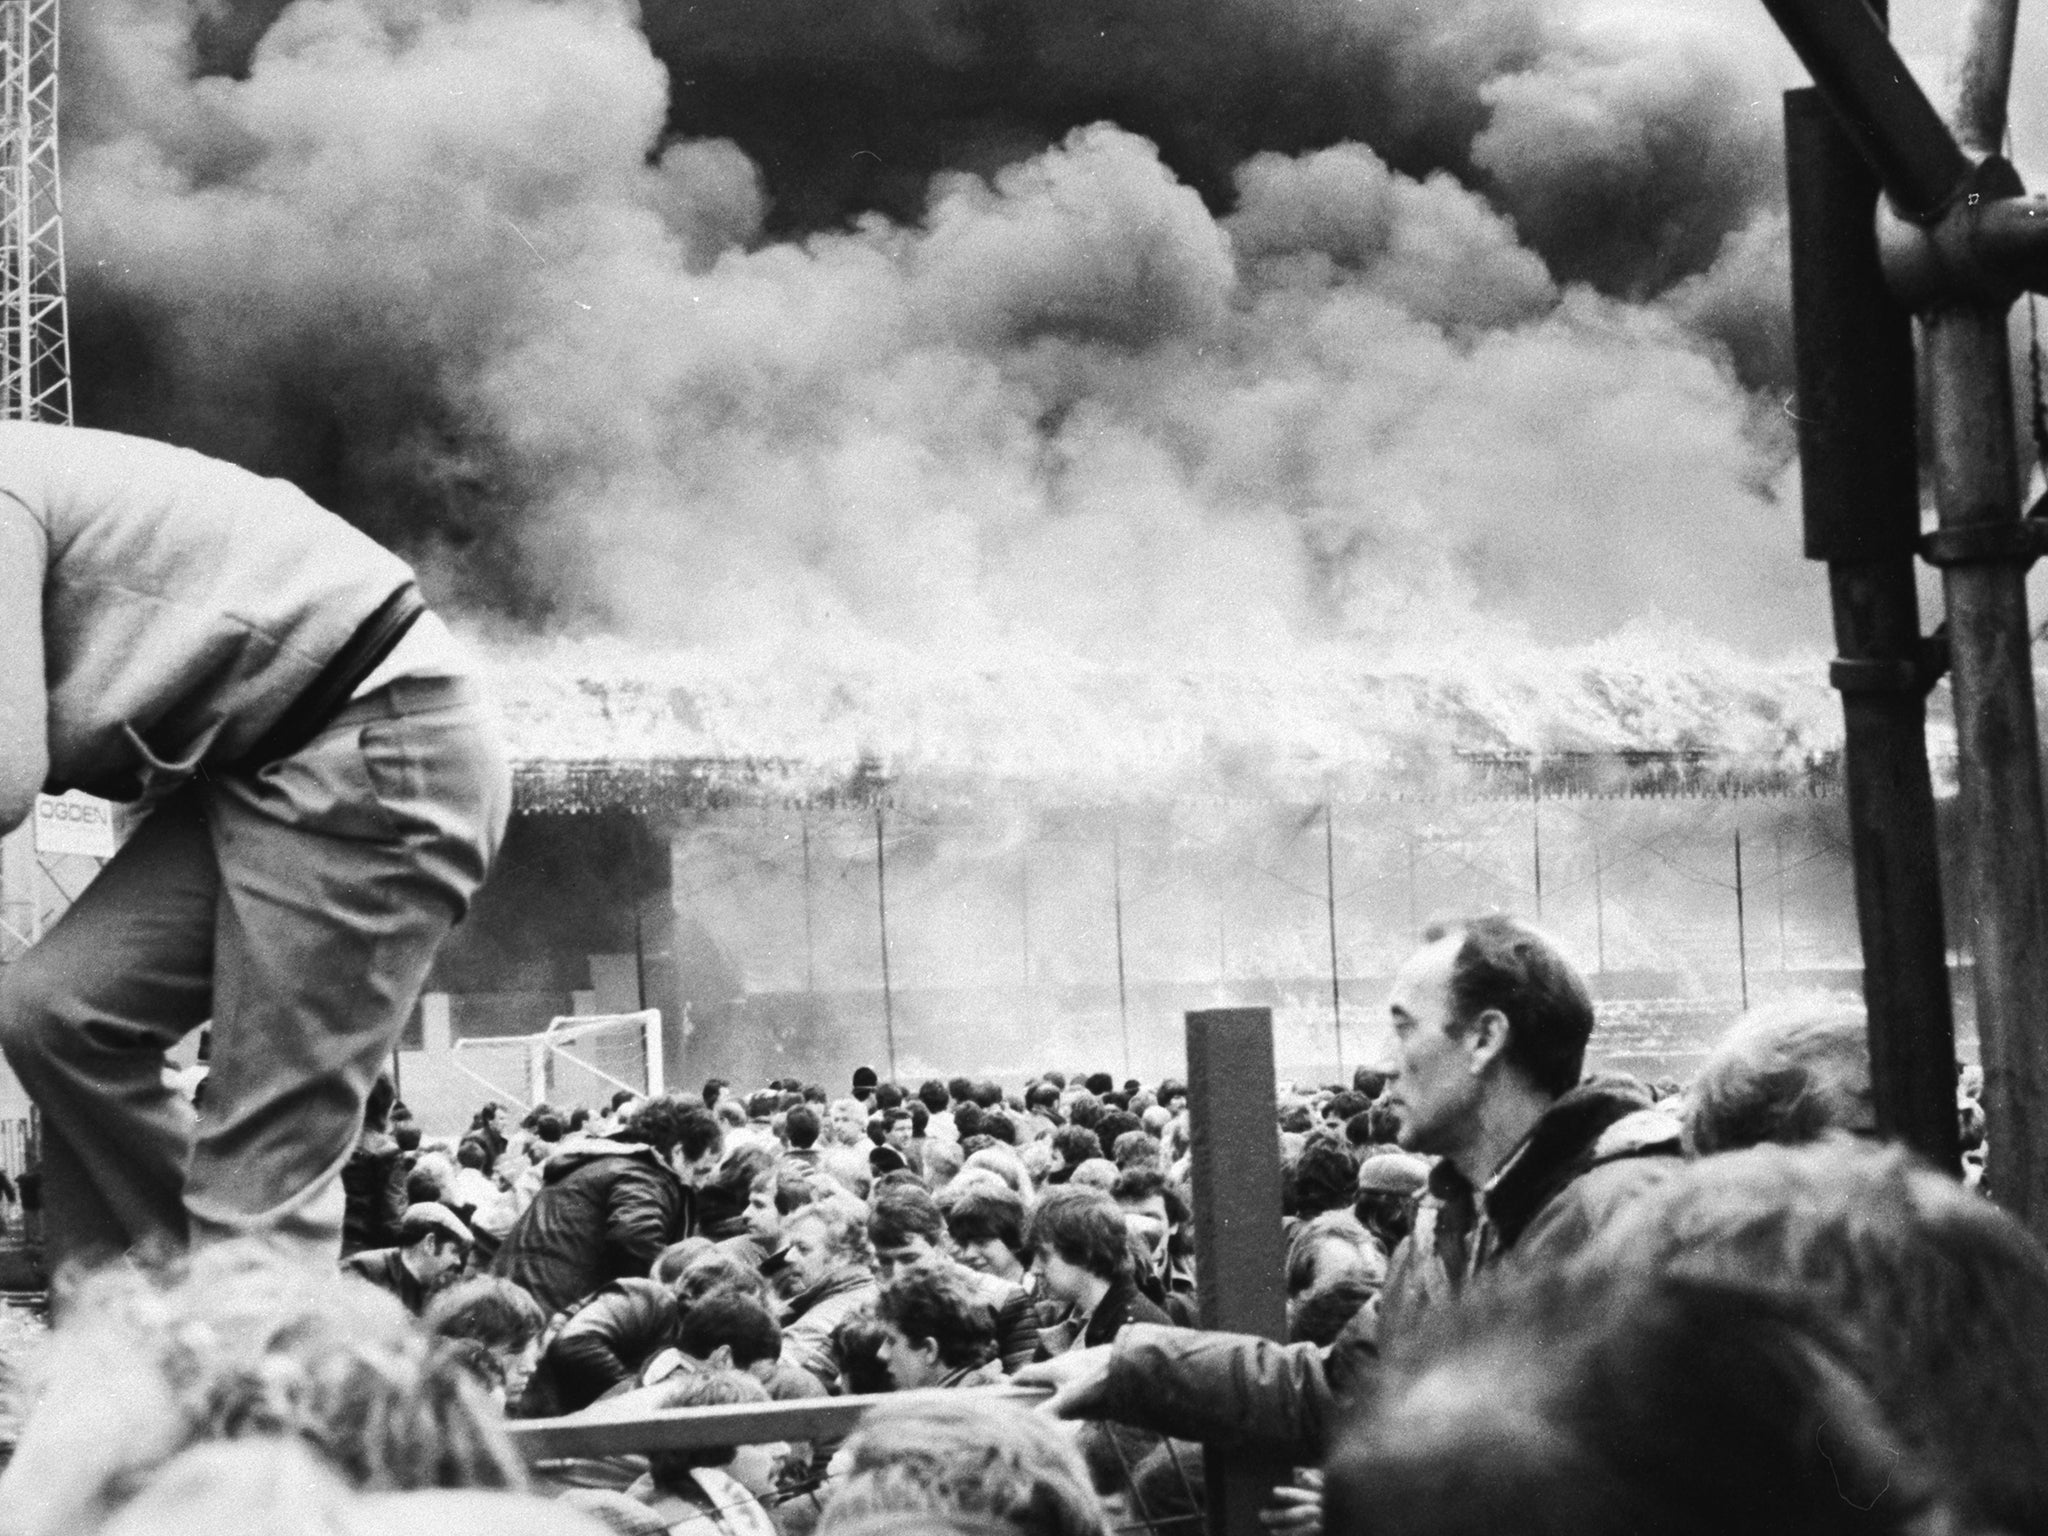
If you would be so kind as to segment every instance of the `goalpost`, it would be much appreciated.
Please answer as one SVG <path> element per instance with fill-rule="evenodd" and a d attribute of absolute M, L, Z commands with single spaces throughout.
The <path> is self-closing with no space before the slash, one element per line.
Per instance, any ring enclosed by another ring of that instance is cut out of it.
<path fill-rule="evenodd" d="M 468 1038 L 455 1041 L 449 1063 L 498 1097 L 530 1109 L 544 1102 L 559 1108 L 601 1109 L 619 1089 L 650 1098 L 665 1091 L 661 1012 L 656 1008 L 626 1013 L 556 1016 L 542 1032 L 530 1035 Z"/>

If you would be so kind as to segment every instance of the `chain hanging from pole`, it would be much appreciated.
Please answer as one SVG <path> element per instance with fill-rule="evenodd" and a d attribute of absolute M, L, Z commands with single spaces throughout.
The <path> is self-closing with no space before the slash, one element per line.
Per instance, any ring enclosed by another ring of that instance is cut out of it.
<path fill-rule="evenodd" d="M 0 0 L 0 420 L 36 420 L 68 425 L 72 419 L 64 256 L 58 165 L 58 0 Z"/>

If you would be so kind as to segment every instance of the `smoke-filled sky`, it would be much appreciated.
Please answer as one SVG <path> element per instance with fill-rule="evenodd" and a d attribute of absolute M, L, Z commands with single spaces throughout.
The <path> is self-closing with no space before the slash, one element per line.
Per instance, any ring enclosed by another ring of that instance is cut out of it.
<path fill-rule="evenodd" d="M 419 561 L 439 598 L 506 626 L 612 632 L 806 669 L 895 652 L 1178 669 L 1284 667 L 1300 653 L 1420 667 L 1448 647 L 1579 648 L 1618 634 L 1702 638 L 1764 657 L 1825 646 L 1825 586 L 1801 560 L 1789 416 L 1778 92 L 1800 76 L 1758 4 L 1355 0 L 647 0 L 267 0 L 202 9 L 176 0 L 73 0 L 66 12 L 65 170 L 80 420 L 168 437 L 292 478 Z M 1935 79 L 1947 8 L 1897 6 L 1902 38 Z M 2039 121 L 2020 101 L 2021 159 Z"/>

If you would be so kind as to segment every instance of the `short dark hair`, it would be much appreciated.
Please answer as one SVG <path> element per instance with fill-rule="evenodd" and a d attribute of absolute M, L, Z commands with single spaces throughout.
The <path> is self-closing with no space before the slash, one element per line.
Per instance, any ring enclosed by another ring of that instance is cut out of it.
<path fill-rule="evenodd" d="M 1502 914 L 1489 914 L 1427 931 L 1430 942 L 1457 935 L 1460 939 L 1448 983 L 1454 1024 L 1462 1028 L 1487 1009 L 1499 1010 L 1510 1026 L 1503 1058 L 1542 1092 L 1559 1097 L 1580 1081 L 1585 1050 L 1596 1017 L 1586 983 L 1548 937 L 1518 919 Z"/>
<path fill-rule="evenodd" d="M 564 1134 L 564 1123 L 561 1117 L 551 1111 L 537 1115 L 533 1128 L 535 1136 L 543 1142 L 558 1142 Z"/>
<path fill-rule="evenodd" d="M 1143 1119 L 1123 1108 L 1116 1108 L 1103 1115 L 1093 1128 L 1099 1144 L 1104 1149 L 1112 1148 L 1119 1137 L 1131 1131 L 1142 1131 Z"/>
<path fill-rule="evenodd" d="M 1189 1217 L 1188 1206 L 1178 1190 L 1156 1166 L 1139 1166 L 1121 1173 L 1110 1193 L 1120 1205 L 1138 1205 L 1158 1195 L 1165 1200 L 1170 1225 L 1183 1225 Z"/>
<path fill-rule="evenodd" d="M 485 1169 L 488 1158 L 487 1151 L 481 1142 L 474 1138 L 464 1138 L 457 1147 L 456 1160 L 459 1166 L 479 1170 Z"/>
<path fill-rule="evenodd" d="M 1094 1187 L 1069 1184 L 1053 1188 L 1042 1197 L 1031 1216 L 1029 1238 L 1033 1251 L 1048 1251 L 1099 1278 L 1114 1280 L 1128 1272 L 1130 1263 L 1129 1238 L 1121 1207 L 1105 1192 Z"/>
<path fill-rule="evenodd" d="M 509 1351 L 522 1349 L 541 1334 L 548 1321 L 546 1314 L 528 1291 L 513 1282 L 498 1277 L 481 1277 L 458 1283 L 430 1299 L 421 1318 L 428 1333 L 438 1338 L 471 1340 L 492 1348 Z"/>
<path fill-rule="evenodd" d="M 991 1241 L 999 1241 L 1016 1253 L 1024 1253 L 1025 1208 L 1021 1195 L 1006 1185 L 982 1178 L 949 1186 L 941 1205 L 948 1232 L 956 1244 L 979 1246 Z"/>
<path fill-rule="evenodd" d="M 972 1099 L 985 1109 L 992 1109 L 1003 1103 L 1003 1096 L 1000 1087 L 992 1081 L 983 1080 L 976 1083 L 972 1090 Z"/>
<path fill-rule="evenodd" d="M 1341 1122 L 1347 1123 L 1355 1116 L 1369 1110 L 1372 1100 L 1367 1095 L 1353 1091 L 1345 1091 L 1334 1095 L 1323 1107 L 1322 1114 L 1325 1119 L 1334 1117 Z"/>
<path fill-rule="evenodd" d="M 894 1083 L 882 1083 L 877 1086 L 875 1093 L 875 1104 L 878 1109 L 896 1109 L 904 1103 L 905 1095 L 901 1087 Z"/>
<path fill-rule="evenodd" d="M 724 1131 L 716 1117 L 704 1106 L 666 1095 L 643 1104 L 618 1133 L 618 1139 L 650 1145 L 665 1158 L 679 1145 L 687 1159 L 694 1160 L 723 1145 Z"/>
<path fill-rule="evenodd" d="M 784 1118 L 784 1132 L 790 1147 L 801 1150 L 814 1146 L 820 1131 L 820 1118 L 807 1102 L 798 1104 L 787 1111 Z"/>
<path fill-rule="evenodd" d="M 944 1113 L 950 1102 L 946 1085 L 943 1081 L 936 1079 L 928 1079 L 921 1083 L 917 1091 L 917 1098 L 931 1114 Z"/>
<path fill-rule="evenodd" d="M 701 1095 L 705 1108 L 715 1107 L 722 1095 L 725 1088 L 729 1086 L 729 1080 L 719 1077 L 713 1077 L 706 1080 Z"/>
<path fill-rule="evenodd" d="M 699 1360 L 707 1359 L 718 1347 L 730 1347 L 734 1365 L 743 1370 L 755 1364 L 777 1358 L 781 1348 L 781 1331 L 773 1316 L 758 1299 L 735 1291 L 717 1291 L 705 1296 L 684 1312 L 676 1340 L 681 1351 Z"/>
<path fill-rule="evenodd" d="M 902 1182 L 875 1189 L 867 1220 L 867 1231 L 871 1246 L 878 1250 L 899 1247 L 910 1237 L 923 1237 L 935 1245 L 942 1243 L 947 1233 L 945 1218 L 937 1202 L 928 1191 L 915 1184 Z"/>
<path fill-rule="evenodd" d="M 1115 1081 L 1111 1074 L 1104 1072 L 1093 1072 L 1086 1077 L 1085 1086 L 1089 1092 L 1099 1098 L 1115 1089 Z"/>
<path fill-rule="evenodd" d="M 940 1362 L 955 1371 L 985 1363 L 993 1354 L 997 1338 L 995 1313 L 962 1273 L 950 1267 L 922 1263 L 903 1271 L 882 1287 L 876 1303 L 876 1316 L 914 1342 L 929 1340 L 937 1343 Z"/>
<path fill-rule="evenodd" d="M 1092 1129 L 1100 1120 L 1106 1112 L 1105 1106 L 1094 1095 L 1084 1092 L 1073 1099 L 1068 1108 L 1068 1119 L 1071 1124 Z"/>
<path fill-rule="evenodd" d="M 397 1098 L 395 1085 L 389 1073 L 380 1073 L 366 1096 L 363 1116 L 364 1126 L 381 1129 L 388 1125 L 392 1107 Z"/>
<path fill-rule="evenodd" d="M 1083 1162 L 1103 1155 L 1102 1143 L 1093 1130 L 1077 1124 L 1069 1124 L 1056 1129 L 1051 1137 L 1053 1151 L 1060 1157 L 1066 1166 L 1073 1167 Z"/>
<path fill-rule="evenodd" d="M 1343 1146 L 1319 1136 L 1304 1147 L 1294 1169 L 1297 1214 L 1304 1218 L 1350 1207 L 1356 1195 L 1357 1164 L 1347 1145 Z"/>
<path fill-rule="evenodd" d="M 1956 1493 L 1941 1464 L 1925 1456 L 1831 1347 L 1825 1331 L 1754 1295 L 1661 1273 L 1622 1275 L 1554 1270 L 1448 1310 L 1395 1355 L 1384 1389 L 1328 1464 L 1327 1530 L 1395 1529 L 1421 1536 L 1527 1527 L 1603 1536 L 1675 1530 L 1851 1536 L 1939 1528 L 1926 1517 Z M 1955 1526 L 1970 1530 L 1972 1510 L 1957 1509 Z M 1389 1526 L 1380 1510 L 1413 1512 Z"/>
<path fill-rule="evenodd" d="M 986 1112 L 981 1123 L 983 1132 L 999 1142 L 1013 1147 L 1019 1144 L 1016 1124 L 1007 1112 L 1000 1108 Z"/>
<path fill-rule="evenodd" d="M 1170 1107 L 1169 1101 L 1176 1097 L 1186 1098 L 1188 1094 L 1188 1088 L 1184 1081 L 1172 1078 L 1162 1079 L 1158 1092 L 1158 1100 L 1161 1105 Z"/>
<path fill-rule="evenodd" d="M 982 1133 L 985 1112 L 971 1100 L 960 1102 L 954 1112 L 956 1132 L 963 1143 L 971 1137 Z"/>
<path fill-rule="evenodd" d="M 972 1080 L 964 1076 L 957 1076 L 947 1080 L 946 1087 L 951 1101 L 967 1101 L 972 1095 L 974 1086 Z"/>

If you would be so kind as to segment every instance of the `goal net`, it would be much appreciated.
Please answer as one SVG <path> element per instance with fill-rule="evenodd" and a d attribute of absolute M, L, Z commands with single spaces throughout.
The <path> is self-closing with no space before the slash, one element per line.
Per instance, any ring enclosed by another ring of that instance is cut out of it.
<path fill-rule="evenodd" d="M 619 1090 L 650 1097 L 664 1091 L 660 1010 L 650 1009 L 621 1014 L 557 1016 L 540 1034 L 466 1039 L 454 1041 L 452 1065 L 499 1100 L 530 1108 L 543 1102 L 560 1109 L 601 1110 Z"/>

